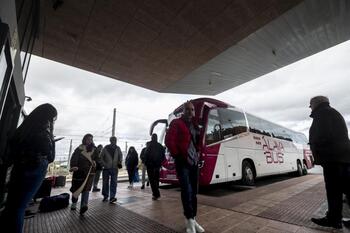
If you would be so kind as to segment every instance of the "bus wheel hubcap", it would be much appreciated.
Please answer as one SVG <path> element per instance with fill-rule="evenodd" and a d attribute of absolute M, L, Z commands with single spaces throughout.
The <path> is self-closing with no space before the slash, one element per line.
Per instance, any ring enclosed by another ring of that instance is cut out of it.
<path fill-rule="evenodd" d="M 251 169 L 250 168 L 246 168 L 246 174 L 248 179 L 251 180 L 253 179 L 253 173 Z"/>

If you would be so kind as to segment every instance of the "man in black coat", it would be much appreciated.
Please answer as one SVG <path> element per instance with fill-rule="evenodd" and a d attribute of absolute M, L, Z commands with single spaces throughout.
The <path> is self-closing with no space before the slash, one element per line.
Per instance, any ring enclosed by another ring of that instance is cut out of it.
<path fill-rule="evenodd" d="M 310 146 L 315 160 L 315 164 L 321 165 L 323 169 L 324 178 L 327 195 L 328 207 L 328 211 L 325 217 L 318 219 L 314 218 L 310 219 L 315 223 L 322 226 L 331 227 L 339 229 L 342 228 L 342 206 L 343 194 L 350 194 L 349 190 L 350 158 L 350 145 L 346 123 L 344 119 L 340 113 L 329 105 L 329 98 L 322 96 L 315 96 L 310 101 L 310 107 L 312 111 L 311 116 L 313 120 L 309 133 Z"/>
<path fill-rule="evenodd" d="M 160 196 L 159 187 L 159 181 L 160 169 L 161 165 L 165 158 L 165 150 L 163 146 L 159 143 L 158 142 L 157 135 L 153 133 L 151 141 L 147 147 L 145 153 L 144 162 L 146 166 L 148 176 L 152 191 L 153 197 L 151 199 L 156 200 L 161 197 Z"/>

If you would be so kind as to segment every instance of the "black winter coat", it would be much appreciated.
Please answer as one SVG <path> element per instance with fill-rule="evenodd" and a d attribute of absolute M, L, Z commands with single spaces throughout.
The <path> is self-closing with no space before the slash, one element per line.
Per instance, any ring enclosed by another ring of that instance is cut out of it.
<path fill-rule="evenodd" d="M 165 159 L 165 149 L 160 143 L 156 142 L 151 142 L 146 149 L 145 152 L 144 164 L 145 164 L 147 168 L 160 168 L 162 163 Z"/>
<path fill-rule="evenodd" d="M 24 164 L 30 167 L 35 167 L 39 164 L 41 159 L 46 158 L 49 163 L 53 162 L 55 158 L 55 143 L 52 135 L 48 130 L 44 129 L 40 129 L 32 133 L 30 136 L 20 143 L 19 144 L 16 140 L 12 140 L 10 145 L 11 149 L 11 153 L 12 153 L 15 159 L 15 163 L 19 165 Z"/>
<path fill-rule="evenodd" d="M 95 147 L 91 152 L 86 152 L 86 147 L 83 145 L 79 145 L 81 146 L 77 147 L 72 155 L 70 162 L 70 167 L 78 167 L 78 170 L 73 173 L 72 182 L 72 186 L 70 190 L 73 193 L 81 187 L 87 177 L 89 174 L 89 176 L 85 185 L 83 191 L 90 191 L 92 186 L 93 180 L 95 173 L 96 169 L 95 164 L 97 163 L 98 159 L 98 154 Z M 90 155 L 91 157 L 90 156 L 91 162 L 88 158 L 87 160 L 86 154 Z M 90 169 L 91 166 L 91 171 Z"/>
<path fill-rule="evenodd" d="M 147 147 L 143 148 L 140 154 L 140 158 L 143 164 L 145 163 L 145 156 L 146 148 Z"/>
<path fill-rule="evenodd" d="M 128 153 L 128 154 L 125 161 L 126 166 L 128 170 L 131 170 L 137 167 L 138 165 L 138 154 L 135 152 L 131 152 L 133 153 Z"/>
<path fill-rule="evenodd" d="M 323 164 L 335 162 L 346 163 L 350 163 L 350 144 L 347 127 L 344 119 L 341 114 L 327 103 L 322 103 L 312 112 L 311 116 L 313 120 L 309 133 L 309 139 L 310 145 L 313 155 L 315 159 L 315 164 L 323 165 Z"/>

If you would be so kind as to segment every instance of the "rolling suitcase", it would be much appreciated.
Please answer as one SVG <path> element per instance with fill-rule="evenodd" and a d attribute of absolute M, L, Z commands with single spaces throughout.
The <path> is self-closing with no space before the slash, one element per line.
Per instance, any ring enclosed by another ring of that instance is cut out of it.
<path fill-rule="evenodd" d="M 36 199 L 50 196 L 51 195 L 52 183 L 52 179 L 51 179 L 45 178 L 47 179 L 44 179 L 39 189 L 35 195 L 33 199 L 34 199 L 35 202 L 36 200 Z"/>

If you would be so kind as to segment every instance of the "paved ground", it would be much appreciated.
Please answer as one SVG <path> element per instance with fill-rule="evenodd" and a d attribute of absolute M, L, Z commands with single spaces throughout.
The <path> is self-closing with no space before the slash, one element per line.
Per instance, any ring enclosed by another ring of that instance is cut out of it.
<path fill-rule="evenodd" d="M 198 196 L 199 206 L 197 219 L 205 228 L 207 232 L 242 232 L 246 233 L 257 232 L 295 232 L 299 233 L 306 232 L 350 232 L 346 229 L 335 231 L 317 226 L 308 221 L 312 217 L 322 216 L 326 210 L 324 187 L 322 176 L 317 174 L 297 178 L 290 176 L 278 176 L 266 178 L 257 182 L 257 187 L 249 189 L 235 185 L 221 185 L 202 190 Z M 29 230 L 38 225 L 50 227 L 45 220 L 49 220 L 56 216 L 56 225 L 51 229 L 42 232 L 138 232 L 142 229 L 133 226 L 143 226 L 146 232 L 184 232 L 184 220 L 182 213 L 179 188 L 171 186 L 164 186 L 161 190 L 162 198 L 156 202 L 151 200 L 150 187 L 142 191 L 139 185 L 132 190 L 127 189 L 127 183 L 120 183 L 118 187 L 118 206 L 102 203 L 100 193 L 91 193 L 90 208 L 83 220 L 68 209 L 47 214 L 39 214 L 36 218 L 26 221 L 26 232 L 40 232 Z M 66 188 L 54 189 L 52 193 L 60 193 L 68 190 L 69 183 Z M 105 223 L 105 216 L 111 216 L 112 221 Z M 61 222 L 65 227 L 58 227 L 57 222 Z M 105 230 L 95 231 L 100 228 Z M 84 225 L 84 221 L 90 223 Z M 70 226 L 75 223 L 75 227 Z M 106 229 L 115 229 L 110 231 Z"/>

